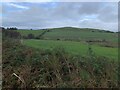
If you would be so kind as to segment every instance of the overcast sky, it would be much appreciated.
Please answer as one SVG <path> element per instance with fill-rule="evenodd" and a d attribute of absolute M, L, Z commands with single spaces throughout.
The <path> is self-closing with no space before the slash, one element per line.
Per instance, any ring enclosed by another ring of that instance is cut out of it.
<path fill-rule="evenodd" d="M 118 31 L 118 3 L 112 2 L 45 2 L 41 3 L 25 2 L 6 2 L 2 3 L 2 16 L 0 13 L 0 19 L 2 19 L 2 26 L 7 27 L 13 27 L 35 29 L 61 27 L 71 27 L 90 28 L 95 28 L 104 29 L 112 31 Z"/>

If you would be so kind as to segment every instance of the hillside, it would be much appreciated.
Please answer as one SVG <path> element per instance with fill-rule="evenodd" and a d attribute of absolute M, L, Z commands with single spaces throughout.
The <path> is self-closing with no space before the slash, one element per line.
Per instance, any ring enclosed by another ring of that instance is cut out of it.
<path fill-rule="evenodd" d="M 71 54 L 77 55 L 81 54 L 80 55 L 86 56 L 88 50 L 88 46 L 91 45 L 92 48 L 96 55 L 101 56 L 103 56 L 108 57 L 113 59 L 118 60 L 117 55 L 118 57 L 117 49 L 118 51 L 117 45 L 118 47 L 118 37 L 117 33 L 112 32 L 103 30 L 88 28 L 81 28 L 67 27 L 64 27 L 60 28 L 45 29 L 41 30 L 18 30 L 18 32 L 20 32 L 23 37 L 24 40 L 23 39 L 23 44 L 29 46 L 29 47 L 33 47 L 39 49 L 49 49 L 51 50 L 56 47 L 61 47 L 65 48 L 66 51 Z M 29 38 L 25 39 L 27 38 L 24 38 L 25 35 L 26 37 L 30 34 L 33 34 L 34 37 L 30 39 Z"/>
<path fill-rule="evenodd" d="M 117 37 L 116 39 L 115 36 L 117 34 L 111 33 L 109 33 L 102 30 L 97 29 L 93 29 L 81 28 L 74 28 L 66 27 L 64 28 L 58 28 L 52 29 L 44 35 L 44 38 L 53 39 L 57 39 L 57 38 L 65 40 L 67 39 L 70 40 L 92 40 L 90 39 L 95 40 L 99 40 L 106 39 L 108 41 L 116 41 Z"/>
<path fill-rule="evenodd" d="M 36 37 L 40 35 L 47 30 L 47 31 L 43 36 L 42 34 L 42 39 L 47 40 L 45 39 L 50 40 L 62 40 L 67 41 L 65 40 L 70 41 L 79 41 L 88 42 L 104 46 L 110 46 L 114 47 L 118 46 L 118 35 L 119 34 L 108 31 L 96 29 L 84 28 L 78 28 L 68 27 L 65 27 L 61 28 L 55 28 L 51 29 L 37 30 L 18 30 L 18 33 L 19 31 L 22 35 L 23 36 L 27 36 L 29 34 L 34 34 L 35 37 L 36 35 Z"/>

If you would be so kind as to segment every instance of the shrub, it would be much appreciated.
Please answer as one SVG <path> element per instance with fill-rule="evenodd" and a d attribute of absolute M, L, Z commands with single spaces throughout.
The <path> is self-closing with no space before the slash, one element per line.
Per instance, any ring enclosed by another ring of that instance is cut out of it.
<path fill-rule="evenodd" d="M 19 39 L 21 38 L 21 34 L 20 33 L 15 31 L 16 30 L 2 30 L 3 35 L 2 33 L 3 38 L 6 37 L 10 38 Z"/>
<path fill-rule="evenodd" d="M 34 34 L 28 34 L 27 38 L 30 39 L 34 39 L 35 38 Z"/>

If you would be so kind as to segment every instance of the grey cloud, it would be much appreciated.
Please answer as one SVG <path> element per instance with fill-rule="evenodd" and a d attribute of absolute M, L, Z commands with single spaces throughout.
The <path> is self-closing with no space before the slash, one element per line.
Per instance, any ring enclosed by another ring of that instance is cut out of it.
<path fill-rule="evenodd" d="M 117 3 L 113 3 L 107 2 L 108 3 L 103 2 L 105 3 L 101 2 L 103 3 L 99 2 L 93 2 L 89 3 L 83 3 L 81 8 L 80 9 L 80 13 L 87 15 L 98 15 L 98 19 L 105 22 L 117 22 L 117 17 L 118 13 L 117 8 Z M 112 16 L 112 20 L 111 18 Z"/>
<path fill-rule="evenodd" d="M 107 29 L 114 31 L 118 30 L 117 29 L 117 21 L 116 23 L 117 18 L 117 14 L 118 14 L 116 9 L 117 9 L 116 3 L 101 3 L 95 2 L 97 3 L 92 2 L 88 3 L 89 2 L 83 3 L 84 2 L 77 3 L 73 2 L 69 3 L 70 2 L 65 3 L 61 2 L 59 3 L 55 3 L 57 4 L 53 7 L 45 7 L 37 5 L 36 6 L 34 2 L 34 5 L 30 6 L 29 9 L 17 11 L 8 12 L 4 10 L 3 23 L 4 26 L 10 26 L 14 25 L 18 27 L 20 27 L 43 28 L 55 27 L 68 26 L 86 27 L 96 28 Z"/>
<path fill-rule="evenodd" d="M 114 4 L 110 4 L 106 6 L 100 10 L 100 14 L 99 14 L 98 18 L 105 22 L 110 22 L 108 23 L 117 22 L 118 18 L 118 7 L 117 3 L 112 3 Z"/>
<path fill-rule="evenodd" d="M 80 15 L 81 13 L 84 14 L 91 14 L 89 15 L 94 14 L 100 13 L 99 12 L 99 10 L 106 5 L 104 4 L 106 3 L 96 2 L 83 2 L 81 7 L 79 11 Z"/>
<path fill-rule="evenodd" d="M 99 27 L 99 29 L 103 29 L 113 31 L 118 31 L 117 23 L 109 23 L 109 24 L 105 22 L 101 22 L 100 20 L 85 20 L 79 23 L 80 25 L 81 26 L 85 28 L 87 26 L 89 28 L 94 28 L 92 27 L 97 28 Z M 115 28 L 115 26 L 116 26 L 116 27 Z"/>

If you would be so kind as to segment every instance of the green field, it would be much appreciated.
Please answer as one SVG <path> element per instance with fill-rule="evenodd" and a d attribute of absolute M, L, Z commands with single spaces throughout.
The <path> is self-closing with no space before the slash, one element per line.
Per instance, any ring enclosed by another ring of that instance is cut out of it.
<path fill-rule="evenodd" d="M 28 34 L 32 34 L 36 37 L 37 37 L 41 36 L 42 40 L 53 40 L 68 41 L 73 41 L 82 42 L 80 41 L 85 42 L 92 41 L 91 43 L 95 45 L 97 45 L 105 47 L 113 47 L 117 48 L 118 46 L 118 35 L 117 33 L 109 32 L 102 30 L 97 29 L 83 28 L 77 28 L 69 27 L 65 27 L 63 28 L 55 28 L 51 29 L 39 30 L 16 30 L 23 36 L 27 36 Z M 40 34 L 44 33 L 42 32 L 45 32 L 43 35 Z M 46 32 L 44 31 L 48 31 Z"/>
<path fill-rule="evenodd" d="M 87 41 L 92 41 L 92 45 L 91 46 L 93 51 L 96 55 L 108 57 L 108 58 L 118 60 L 118 35 L 117 33 L 109 32 L 102 30 L 97 29 L 79 28 L 67 27 L 63 27 L 65 28 L 57 28 L 42 30 L 16 30 L 23 36 L 27 36 L 28 34 L 32 34 L 37 37 L 38 36 L 45 32 L 43 35 L 42 34 L 42 39 L 23 39 L 23 44 L 32 47 L 42 49 L 52 49 L 56 47 L 64 47 L 68 53 L 74 54 L 77 55 L 81 55 L 86 56 L 88 52 L 88 45 Z M 48 31 L 46 32 L 44 31 Z"/>
<path fill-rule="evenodd" d="M 35 36 L 39 35 L 43 32 L 45 31 L 42 30 L 18 30 L 18 33 L 19 31 L 22 36 L 27 36 L 29 34 L 34 34 Z"/>
<path fill-rule="evenodd" d="M 90 29 L 91 30 L 87 29 L 80 29 L 76 28 L 78 29 L 74 28 L 60 28 L 56 29 L 52 29 L 49 33 L 48 31 L 44 36 L 45 38 L 52 39 L 64 39 L 62 40 L 66 39 L 70 40 L 68 39 L 73 40 L 83 40 L 81 41 L 89 40 L 101 40 L 105 39 L 105 40 L 113 42 L 117 42 L 117 34 L 113 33 L 102 32 L 102 30 L 100 33 L 100 30 L 92 29 L 94 30 Z"/>
<path fill-rule="evenodd" d="M 64 27 L 66 28 L 61 28 L 47 29 L 45 29 L 50 31 L 48 32 L 47 32 L 43 35 L 44 39 L 48 39 L 57 40 L 55 39 L 68 40 L 80 41 L 93 40 L 105 40 L 116 44 L 118 41 L 118 34 L 116 33 L 109 33 L 102 30 L 96 29 L 90 29 L 82 28 L 78 28 Z M 18 33 L 19 31 L 22 35 L 26 35 L 30 34 L 30 33 L 35 35 L 35 36 L 39 35 L 43 32 L 45 31 L 43 30 L 18 30 Z"/>
<path fill-rule="evenodd" d="M 89 44 L 85 43 L 70 41 L 62 41 L 48 40 L 24 40 L 23 44 L 28 46 L 40 49 L 52 49 L 56 47 L 64 47 L 66 51 L 72 54 L 79 55 L 83 55 L 83 56 L 87 55 L 88 51 L 88 45 Z M 108 57 L 108 58 L 118 60 L 118 48 L 102 47 L 96 45 L 92 45 L 93 53 L 94 51 L 96 55 Z"/>

